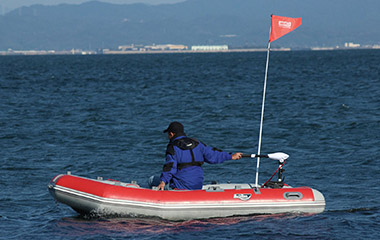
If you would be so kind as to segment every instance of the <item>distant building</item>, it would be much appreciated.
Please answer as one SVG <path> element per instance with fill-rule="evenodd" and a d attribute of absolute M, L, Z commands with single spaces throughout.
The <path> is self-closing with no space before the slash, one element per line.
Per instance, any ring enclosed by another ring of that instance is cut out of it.
<path fill-rule="evenodd" d="M 144 45 L 138 45 L 132 44 L 130 45 L 123 45 L 118 47 L 119 50 L 124 51 L 143 51 L 144 47 Z"/>
<path fill-rule="evenodd" d="M 166 44 L 156 45 L 146 45 L 148 46 L 141 45 L 137 45 L 131 44 L 133 45 L 123 45 L 118 47 L 119 50 L 122 51 L 174 51 L 187 50 L 188 48 L 187 46 L 183 45 Z"/>
<path fill-rule="evenodd" d="M 312 47 L 311 50 L 316 51 L 321 51 L 330 50 L 334 50 L 334 47 Z"/>
<path fill-rule="evenodd" d="M 132 45 L 128 45 L 118 46 L 118 49 L 122 51 L 127 51 L 138 50 L 134 47 L 133 43 Z"/>
<path fill-rule="evenodd" d="M 188 48 L 187 46 L 183 45 L 166 44 L 160 44 L 162 45 L 157 45 L 145 46 L 144 48 L 147 50 L 154 50 L 163 51 L 167 50 L 171 51 L 176 50 L 187 50 Z"/>
<path fill-rule="evenodd" d="M 360 47 L 360 44 L 356 44 L 352 42 L 346 42 L 344 46 L 350 48 L 355 48 Z"/>
<path fill-rule="evenodd" d="M 188 46 L 182 45 L 178 45 L 168 44 L 167 46 L 169 50 L 187 50 L 188 48 Z"/>
<path fill-rule="evenodd" d="M 193 51 L 224 51 L 228 50 L 228 45 L 199 45 L 197 46 L 192 46 L 191 49 Z"/>

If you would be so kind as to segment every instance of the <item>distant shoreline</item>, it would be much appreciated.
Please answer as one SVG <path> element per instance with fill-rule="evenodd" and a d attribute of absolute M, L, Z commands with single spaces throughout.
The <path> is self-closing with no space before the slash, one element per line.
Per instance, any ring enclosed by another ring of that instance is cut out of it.
<path fill-rule="evenodd" d="M 72 50 L 62 51 L 48 50 L 50 51 L 42 50 L 20 50 L 0 51 L 0 56 L 11 56 L 20 55 L 25 56 L 48 55 L 125 55 L 148 54 L 168 54 L 179 53 L 177 54 L 186 53 L 223 53 L 246 52 L 263 52 L 267 51 L 267 48 L 248 48 L 246 49 L 239 49 L 217 50 L 161 50 L 139 51 L 128 51 L 106 50 L 101 51 L 103 52 L 89 51 L 83 51 L 78 49 Z M 356 50 L 379 50 L 380 47 L 370 47 L 348 48 L 331 48 L 318 47 L 314 48 L 297 49 L 285 48 L 270 48 L 271 51 L 285 52 L 292 51 L 319 51 Z"/>
<path fill-rule="evenodd" d="M 136 54 L 153 54 L 182 53 L 218 53 L 241 52 L 262 52 L 267 51 L 267 48 L 251 48 L 247 49 L 239 49 L 217 50 L 160 50 L 138 51 L 132 50 L 128 51 L 112 50 L 104 50 L 101 52 L 90 51 L 74 50 L 60 51 L 48 50 L 50 51 L 42 50 L 24 50 L 0 51 L 0 55 L 122 55 L 127 54 L 131 55 Z M 279 48 L 277 49 L 275 48 L 270 51 L 291 51 L 291 48 Z"/>
<path fill-rule="evenodd" d="M 195 50 L 166 50 L 146 51 L 106 51 L 102 53 L 106 55 L 111 54 L 149 54 L 170 53 L 220 53 L 241 52 L 263 52 L 267 51 L 267 48 L 253 48 L 249 49 L 238 49 L 218 50 Z M 291 49 L 289 48 L 282 48 L 278 49 L 271 49 L 271 51 L 291 51 Z"/>

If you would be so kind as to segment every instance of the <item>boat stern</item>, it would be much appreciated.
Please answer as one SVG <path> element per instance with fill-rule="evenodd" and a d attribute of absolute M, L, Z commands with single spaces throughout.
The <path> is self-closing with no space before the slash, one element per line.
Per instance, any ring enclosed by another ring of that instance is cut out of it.
<path fill-rule="evenodd" d="M 325 199 L 322 193 L 315 189 L 312 189 L 314 197 L 315 211 L 315 213 L 321 213 L 325 210 L 325 206 L 326 204 Z"/>

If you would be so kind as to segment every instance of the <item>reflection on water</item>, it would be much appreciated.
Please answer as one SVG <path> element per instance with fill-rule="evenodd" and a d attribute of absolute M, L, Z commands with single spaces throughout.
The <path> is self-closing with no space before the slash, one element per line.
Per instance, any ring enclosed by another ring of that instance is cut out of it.
<path fill-rule="evenodd" d="M 276 214 L 274 215 L 261 215 L 243 216 L 224 218 L 216 218 L 200 220 L 176 221 L 170 221 L 157 218 L 111 218 L 107 219 L 103 218 L 93 219 L 87 219 L 80 216 L 74 217 L 63 218 L 57 222 L 56 227 L 59 234 L 72 237 L 78 237 L 92 235 L 107 235 L 113 232 L 113 235 L 130 236 L 143 234 L 147 235 L 156 234 L 176 234 L 186 232 L 195 232 L 208 230 L 222 226 L 226 227 L 245 222 L 252 222 L 257 223 L 265 220 L 286 219 L 290 219 L 300 217 L 300 215 L 290 214 Z M 309 214 L 307 215 L 303 214 L 302 216 L 309 216 Z"/>

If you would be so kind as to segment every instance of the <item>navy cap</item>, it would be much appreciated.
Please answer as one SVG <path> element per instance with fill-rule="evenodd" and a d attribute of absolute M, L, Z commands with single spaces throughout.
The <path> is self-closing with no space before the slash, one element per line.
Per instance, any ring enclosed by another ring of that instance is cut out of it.
<path fill-rule="evenodd" d="M 180 133 L 184 133 L 184 126 L 179 122 L 171 122 L 167 129 L 166 129 L 162 132 L 166 133 L 167 132 Z"/>

